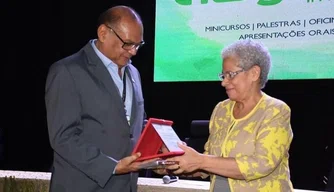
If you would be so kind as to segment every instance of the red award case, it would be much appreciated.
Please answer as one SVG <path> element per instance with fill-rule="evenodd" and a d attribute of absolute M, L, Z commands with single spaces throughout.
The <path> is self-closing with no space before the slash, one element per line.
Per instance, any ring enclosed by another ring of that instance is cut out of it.
<path fill-rule="evenodd" d="M 154 118 L 149 118 L 149 119 L 136 145 L 133 151 L 133 154 L 139 152 L 141 153 L 141 157 L 136 160 L 139 161 L 148 160 L 150 159 L 159 158 L 163 159 L 174 156 L 183 155 L 184 151 L 181 149 L 176 150 L 172 151 L 166 146 L 169 151 L 170 152 L 164 153 L 158 153 L 161 148 L 164 142 L 162 138 L 156 130 L 153 125 L 153 124 L 162 125 L 168 125 L 163 127 L 165 128 L 163 129 L 172 129 L 167 131 L 171 132 L 171 131 L 175 133 L 175 135 L 179 141 L 181 141 L 177 136 L 172 127 L 173 121 Z"/>

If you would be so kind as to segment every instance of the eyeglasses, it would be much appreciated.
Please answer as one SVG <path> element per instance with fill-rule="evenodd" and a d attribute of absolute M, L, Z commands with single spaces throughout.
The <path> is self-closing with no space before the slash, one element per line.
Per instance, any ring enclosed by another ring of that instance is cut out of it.
<path fill-rule="evenodd" d="M 122 47 L 123 49 L 128 50 L 128 51 L 133 49 L 134 47 L 137 50 L 145 44 L 145 43 L 146 42 L 142 41 L 139 43 L 125 42 L 110 26 L 106 25 L 118 38 L 123 44 Z"/>
<path fill-rule="evenodd" d="M 243 69 L 236 71 L 233 72 L 229 71 L 221 73 L 218 74 L 219 79 L 222 81 L 226 78 L 226 79 L 230 79 L 229 80 L 234 78 L 234 77 L 240 73 L 246 71 Z"/>

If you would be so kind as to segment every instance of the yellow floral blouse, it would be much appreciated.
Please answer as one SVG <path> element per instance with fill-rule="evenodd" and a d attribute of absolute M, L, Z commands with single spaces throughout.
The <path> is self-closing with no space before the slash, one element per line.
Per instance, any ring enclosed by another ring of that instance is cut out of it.
<path fill-rule="evenodd" d="M 239 180 L 228 178 L 228 182 L 232 192 L 286 192 L 293 191 L 293 187 L 290 178 L 290 174 L 288 160 L 289 156 L 288 152 L 293 136 L 290 124 L 290 109 L 288 105 L 282 101 L 269 96 L 263 93 L 263 96 L 251 112 L 246 116 L 240 119 L 233 118 L 233 109 L 235 102 L 228 99 L 217 104 L 211 116 L 209 128 L 210 130 L 210 135 L 205 145 L 205 154 L 227 157 L 234 157 L 241 172 L 246 180 Z M 210 190 L 212 192 L 216 176 L 211 174 L 211 181 Z"/>

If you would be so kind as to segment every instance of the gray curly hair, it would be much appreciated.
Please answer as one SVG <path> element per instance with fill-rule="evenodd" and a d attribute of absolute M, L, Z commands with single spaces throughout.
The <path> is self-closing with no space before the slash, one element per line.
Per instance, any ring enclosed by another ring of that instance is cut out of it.
<path fill-rule="evenodd" d="M 261 71 L 260 76 L 260 85 L 262 90 L 265 86 L 268 80 L 268 76 L 271 66 L 271 56 L 267 47 L 265 47 L 262 43 L 252 40 L 247 39 L 249 40 L 239 40 L 233 43 L 222 50 L 222 58 L 235 57 L 238 61 L 238 62 L 237 66 L 242 68 L 245 70 L 247 70 L 256 65 L 260 67 Z"/>

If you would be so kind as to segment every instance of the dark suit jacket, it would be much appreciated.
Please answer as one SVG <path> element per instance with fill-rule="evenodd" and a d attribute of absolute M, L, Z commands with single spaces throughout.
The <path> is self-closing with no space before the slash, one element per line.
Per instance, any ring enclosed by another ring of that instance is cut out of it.
<path fill-rule="evenodd" d="M 129 127 L 125 114 L 124 105 L 117 88 L 105 66 L 96 54 L 89 43 L 78 52 L 53 64 L 50 68 L 46 83 L 46 93 L 45 97 L 49 135 L 50 142 L 54 152 L 54 158 L 50 191 L 55 192 L 98 192 L 106 191 L 111 192 L 128 191 L 137 192 L 137 184 L 138 174 L 134 173 L 121 175 L 114 175 L 112 174 L 118 160 L 130 155 L 141 133 L 143 123 L 144 111 L 144 103 L 139 73 L 135 67 L 131 64 L 127 66 L 127 74 L 132 80 L 133 96 L 132 113 Z"/>

